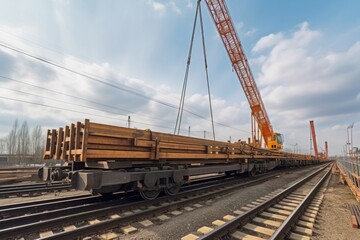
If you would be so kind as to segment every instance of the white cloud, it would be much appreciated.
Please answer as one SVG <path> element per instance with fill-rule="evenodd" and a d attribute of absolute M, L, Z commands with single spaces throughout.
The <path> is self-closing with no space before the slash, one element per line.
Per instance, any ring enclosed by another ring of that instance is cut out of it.
<path fill-rule="evenodd" d="M 149 0 L 148 3 L 153 9 L 154 10 L 158 12 L 163 12 L 167 9 L 166 8 L 165 4 L 152 0 Z"/>
<path fill-rule="evenodd" d="M 282 33 L 278 33 L 274 34 L 273 33 L 261 38 L 256 44 L 253 48 L 252 51 L 255 52 L 259 52 L 272 47 L 276 44 L 283 39 L 283 35 Z"/>
<path fill-rule="evenodd" d="M 173 11 L 174 11 L 178 14 L 181 14 L 182 12 L 178 7 L 174 1 L 171 1 L 169 4 L 169 5 Z"/>
<path fill-rule="evenodd" d="M 322 141 L 328 140 L 332 147 L 331 152 L 335 154 L 341 147 L 342 141 L 338 139 L 345 133 L 342 126 L 352 119 L 357 119 L 360 115 L 360 101 L 359 97 L 360 81 L 360 69 L 356 66 L 360 59 L 360 42 L 355 43 L 347 50 L 343 52 L 324 52 L 321 48 L 322 32 L 310 29 L 309 24 L 305 22 L 298 25 L 294 32 L 288 36 L 282 32 L 263 37 L 258 41 L 253 49 L 254 53 L 261 53 L 263 54 L 250 62 L 260 65 L 260 71 L 256 77 L 266 107 L 275 130 L 285 133 L 285 136 L 289 143 L 301 142 L 306 147 L 306 139 L 308 139 L 309 127 L 308 123 L 310 119 L 315 120 L 319 145 L 323 145 Z"/>
<path fill-rule="evenodd" d="M 154 0 L 148 0 L 148 4 L 151 6 L 154 11 L 161 13 L 165 13 L 165 11 L 169 10 L 169 9 L 178 14 L 182 14 L 182 12 L 180 8 L 179 8 L 175 2 L 176 1 L 171 1 L 166 3 L 162 3 Z"/>
<path fill-rule="evenodd" d="M 255 34 L 257 30 L 258 29 L 253 28 L 245 32 L 245 36 L 248 36 L 249 37 Z"/>

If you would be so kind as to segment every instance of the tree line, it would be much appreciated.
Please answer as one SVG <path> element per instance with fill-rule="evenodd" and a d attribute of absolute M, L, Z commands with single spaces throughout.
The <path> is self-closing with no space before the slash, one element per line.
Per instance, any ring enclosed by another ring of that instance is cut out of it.
<path fill-rule="evenodd" d="M 23 121 L 21 125 L 16 118 L 11 130 L 8 135 L 0 140 L 0 154 L 8 154 L 8 164 L 20 164 L 39 163 L 43 162 L 44 142 L 45 137 L 44 136 L 40 125 L 38 125 L 32 129 L 31 134 L 29 128 L 29 127 L 26 121 Z"/>

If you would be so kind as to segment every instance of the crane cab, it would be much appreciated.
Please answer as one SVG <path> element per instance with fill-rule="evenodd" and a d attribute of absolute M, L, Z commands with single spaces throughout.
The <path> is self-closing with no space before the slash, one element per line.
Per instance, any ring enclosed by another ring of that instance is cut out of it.
<path fill-rule="evenodd" d="M 282 149 L 282 145 L 284 141 L 284 139 L 283 134 L 278 133 L 274 132 L 275 133 L 272 133 L 271 137 L 269 137 L 267 144 L 267 148 L 271 150 L 280 150 Z"/>

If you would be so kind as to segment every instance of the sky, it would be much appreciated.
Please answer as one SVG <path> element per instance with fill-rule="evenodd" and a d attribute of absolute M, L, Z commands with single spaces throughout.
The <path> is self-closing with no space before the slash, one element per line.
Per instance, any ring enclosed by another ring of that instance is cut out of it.
<path fill-rule="evenodd" d="M 131 127 L 173 133 L 185 72 L 196 5 L 196 0 L 163 0 L 109 1 L 91 0 L 64 1 L 18 0 L 0 0 L 0 138 L 6 137 L 16 119 L 27 122 L 31 128 L 40 124 L 44 129 L 60 127 L 87 118 L 94 122 L 123 126 L 127 126 L 127 118 L 131 116 Z M 228 0 L 227 5 L 245 52 L 274 130 L 283 134 L 285 138 L 284 150 L 310 153 L 310 137 L 309 120 L 314 120 L 319 148 L 324 151 L 324 142 L 328 141 L 330 155 L 342 154 L 347 140 L 347 128 L 353 122 L 353 146 L 360 146 L 360 17 L 358 13 L 360 2 L 355 0 L 338 1 L 282 0 Z M 202 1 L 202 10 L 210 86 L 215 125 L 216 139 L 221 141 L 247 139 L 250 135 L 250 109 L 243 90 L 232 68 L 226 52 L 204 1 Z M 198 21 L 190 66 L 183 118 L 181 128 L 181 134 L 191 136 L 211 139 L 212 135 L 209 106 L 200 30 Z M 39 61 L 34 56 L 46 61 Z"/>

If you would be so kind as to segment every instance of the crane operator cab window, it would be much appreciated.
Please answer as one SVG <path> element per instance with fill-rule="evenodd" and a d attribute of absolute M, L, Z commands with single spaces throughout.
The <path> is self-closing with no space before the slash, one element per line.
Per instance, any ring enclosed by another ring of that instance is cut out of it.
<path fill-rule="evenodd" d="M 283 134 L 276 134 L 276 139 L 278 144 L 283 144 L 284 140 Z"/>

